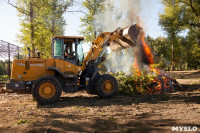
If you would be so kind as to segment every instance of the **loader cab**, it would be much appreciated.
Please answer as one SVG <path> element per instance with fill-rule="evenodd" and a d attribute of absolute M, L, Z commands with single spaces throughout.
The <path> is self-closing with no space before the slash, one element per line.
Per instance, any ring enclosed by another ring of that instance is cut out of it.
<path fill-rule="evenodd" d="M 68 62 L 78 66 L 81 66 L 83 61 L 83 53 L 82 42 L 84 38 L 83 37 L 79 37 L 63 36 L 54 36 L 53 40 L 52 41 L 52 58 L 55 59 L 62 59 Z"/>

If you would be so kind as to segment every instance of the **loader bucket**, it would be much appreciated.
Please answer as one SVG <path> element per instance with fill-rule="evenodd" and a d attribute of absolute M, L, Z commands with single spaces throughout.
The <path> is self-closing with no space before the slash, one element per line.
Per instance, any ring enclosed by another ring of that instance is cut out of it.
<path fill-rule="evenodd" d="M 122 34 L 121 36 L 110 43 L 110 49 L 113 51 L 115 51 L 128 48 L 135 47 L 137 43 L 137 40 L 139 36 L 138 36 L 139 34 L 142 30 L 141 26 L 140 28 L 136 23 L 135 25 L 133 25 L 127 28 L 123 29 Z"/>

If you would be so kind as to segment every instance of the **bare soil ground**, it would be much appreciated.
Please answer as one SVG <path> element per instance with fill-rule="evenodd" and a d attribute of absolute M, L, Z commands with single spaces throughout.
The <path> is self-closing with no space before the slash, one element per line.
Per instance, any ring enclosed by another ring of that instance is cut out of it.
<path fill-rule="evenodd" d="M 19 132 L 26 132 L 30 133 L 35 132 L 47 133 L 62 132 L 93 132 L 97 133 L 106 132 L 119 132 L 123 133 L 130 132 L 172 132 L 172 126 L 198 126 L 198 132 L 200 132 L 200 71 L 186 71 L 182 72 L 170 72 L 171 76 L 177 79 L 178 82 L 184 86 L 176 90 L 176 92 L 156 95 L 151 95 L 127 96 L 119 94 L 113 98 L 105 99 L 101 99 L 94 95 L 90 95 L 84 92 L 74 93 L 63 93 L 61 98 L 57 103 L 50 105 L 38 105 L 32 98 L 31 94 L 3 93 L 0 94 L 0 133 Z"/>

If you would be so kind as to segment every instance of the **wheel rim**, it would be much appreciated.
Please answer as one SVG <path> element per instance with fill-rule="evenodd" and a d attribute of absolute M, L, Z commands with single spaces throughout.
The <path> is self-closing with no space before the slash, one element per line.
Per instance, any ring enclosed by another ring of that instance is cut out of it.
<path fill-rule="evenodd" d="M 103 89 L 105 93 L 111 93 L 114 89 L 114 85 L 113 81 L 109 80 L 106 80 L 103 84 Z"/>
<path fill-rule="evenodd" d="M 41 84 L 39 88 L 39 96 L 40 94 L 41 98 L 48 99 L 52 98 L 55 94 L 56 92 L 56 88 L 54 84 L 47 82 L 42 84 Z"/>

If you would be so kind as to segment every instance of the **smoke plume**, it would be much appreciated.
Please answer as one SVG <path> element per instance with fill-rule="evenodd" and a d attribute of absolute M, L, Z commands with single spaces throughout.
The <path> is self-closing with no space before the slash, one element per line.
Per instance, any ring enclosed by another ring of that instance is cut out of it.
<path fill-rule="evenodd" d="M 96 15 L 95 14 L 94 24 L 97 29 L 103 29 L 103 31 L 113 31 L 119 27 L 127 27 L 132 25 L 133 24 L 137 23 L 140 11 L 140 1 L 138 0 L 115 0 L 112 2 L 106 3 L 106 6 L 104 11 L 103 12 Z"/>
<path fill-rule="evenodd" d="M 138 25 L 142 26 L 141 20 L 139 19 L 140 9 L 140 0 L 114 0 L 113 2 L 107 3 L 106 2 L 106 7 L 103 13 L 97 14 L 95 17 L 94 22 L 93 22 L 96 28 L 96 29 L 100 29 L 105 32 L 108 31 L 110 32 L 115 30 L 119 27 L 124 28 L 124 27 L 128 27 L 132 25 L 137 23 Z M 122 71 L 126 73 L 127 74 L 131 74 L 131 70 L 133 66 L 135 53 L 134 55 L 135 48 L 131 48 L 129 49 L 125 49 L 121 51 L 115 51 L 108 54 L 106 60 L 105 65 L 107 69 L 108 72 L 117 72 Z"/>

